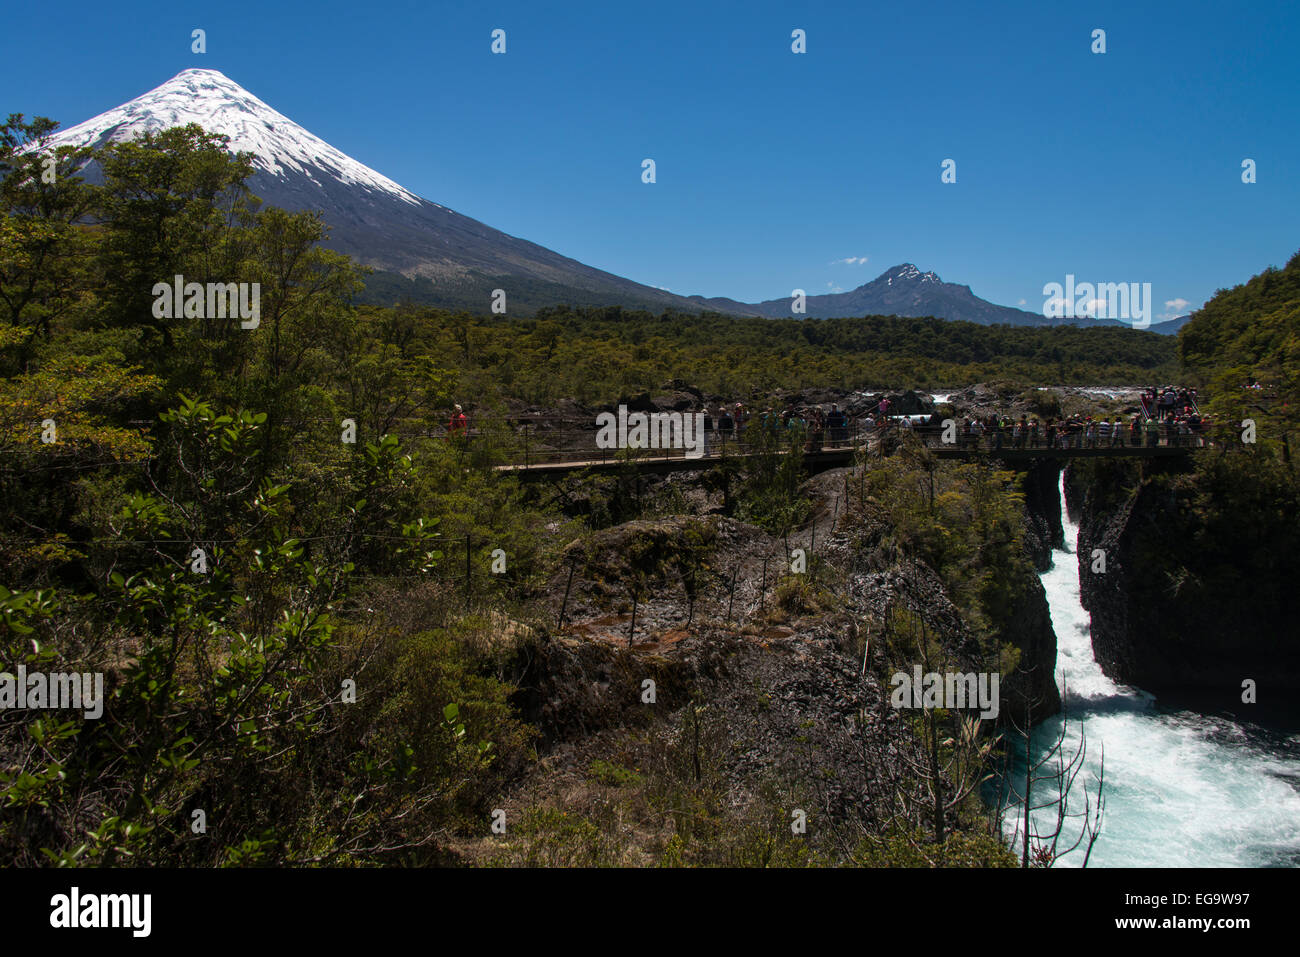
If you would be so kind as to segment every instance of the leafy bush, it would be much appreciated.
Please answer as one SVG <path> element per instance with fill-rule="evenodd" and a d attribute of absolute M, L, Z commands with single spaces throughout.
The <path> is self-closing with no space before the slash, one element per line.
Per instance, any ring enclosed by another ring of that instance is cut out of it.
<path fill-rule="evenodd" d="M 599 759 L 590 765 L 588 776 L 593 780 L 608 787 L 639 786 L 642 780 L 641 775 L 634 770 Z"/>

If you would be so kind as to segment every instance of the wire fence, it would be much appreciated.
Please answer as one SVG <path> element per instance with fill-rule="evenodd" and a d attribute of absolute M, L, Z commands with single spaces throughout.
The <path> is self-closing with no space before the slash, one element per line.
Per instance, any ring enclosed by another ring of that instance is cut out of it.
<path fill-rule="evenodd" d="M 813 429 L 804 424 L 751 425 L 742 430 L 707 430 L 694 442 L 650 442 L 640 446 L 606 447 L 598 443 L 593 429 L 522 430 L 522 437 L 503 444 L 499 432 L 470 429 L 466 434 L 449 436 L 448 441 L 479 449 L 488 456 L 508 459 L 501 470 L 522 471 L 558 466 L 610 466 L 627 460 L 647 464 L 686 459 L 715 460 L 756 455 L 797 445 L 805 454 L 866 451 L 879 453 L 910 435 L 928 449 L 956 453 L 983 453 L 1049 451 L 1070 452 L 1164 448 L 1199 448 L 1211 444 L 1211 437 L 1203 431 L 1170 423 L 1158 428 L 1133 430 L 1125 423 L 1103 429 L 1097 424 L 1079 423 L 1061 427 L 1009 425 L 994 427 L 959 420 L 923 421 L 899 418 L 884 422 L 853 421 L 840 428 Z"/>

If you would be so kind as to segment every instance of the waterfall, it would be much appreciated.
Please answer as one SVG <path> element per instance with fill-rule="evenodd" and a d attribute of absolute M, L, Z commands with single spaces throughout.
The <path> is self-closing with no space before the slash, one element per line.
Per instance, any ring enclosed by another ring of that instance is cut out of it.
<path fill-rule="evenodd" d="M 1056 680 L 1068 713 L 1066 757 L 1074 753 L 1081 732 L 1086 735 L 1087 761 L 1071 795 L 1070 811 L 1083 811 L 1083 786 L 1095 795 L 1095 776 L 1104 750 L 1106 815 L 1088 866 L 1174 867 L 1179 866 L 1300 866 L 1300 734 L 1280 733 L 1249 723 L 1241 713 L 1232 718 L 1163 708 L 1153 696 L 1137 688 L 1118 685 L 1105 676 L 1092 653 L 1088 612 L 1081 606 L 1077 548 L 1078 527 L 1064 511 L 1064 477 L 1060 487 L 1066 549 L 1053 551 L 1053 567 L 1041 575 L 1057 640 Z M 1062 719 L 1059 715 L 1033 729 L 1031 747 L 1038 758 L 1059 734 Z M 1081 822 L 1069 823 L 1058 847 L 1067 848 L 1079 833 Z M 1060 859 L 1059 866 L 1078 866 L 1084 857 L 1081 849 Z M 1014 806 L 1007 807 L 1007 835 L 1013 833 L 1017 817 Z M 1041 810 L 1035 818 L 1040 831 L 1056 819 Z M 1022 764 L 1011 771 L 1024 775 Z"/>

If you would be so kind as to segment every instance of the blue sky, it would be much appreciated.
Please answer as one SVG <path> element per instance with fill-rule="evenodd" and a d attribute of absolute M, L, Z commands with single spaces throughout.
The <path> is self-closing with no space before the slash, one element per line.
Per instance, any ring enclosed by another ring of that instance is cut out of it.
<path fill-rule="evenodd" d="M 319 136 L 430 200 L 603 269 L 682 294 L 724 295 L 748 301 L 851 288 L 906 260 L 999 303 L 1041 310 L 1048 282 L 1151 282 L 1156 314 L 1184 311 L 1300 249 L 1300 126 L 1296 121 L 1300 6 L 1293 2 L 1211 3 L 855 3 L 318 3 L 113 4 L 12 5 L 0 45 L 0 111 L 52 116 L 67 127 L 137 96 L 190 66 L 216 68 Z M 190 53 L 190 30 L 207 30 L 207 54 Z M 489 52 L 493 28 L 506 29 L 507 54 Z M 791 30 L 806 30 L 807 53 L 791 53 Z M 1245 157 L 1257 161 L 1257 183 L 1240 182 Z M 642 159 L 656 161 L 657 183 L 641 183 Z M 956 160 L 957 183 L 940 182 L 942 161 Z M 1091 53 L 1093 29 L 1106 30 L 1106 53 Z"/>

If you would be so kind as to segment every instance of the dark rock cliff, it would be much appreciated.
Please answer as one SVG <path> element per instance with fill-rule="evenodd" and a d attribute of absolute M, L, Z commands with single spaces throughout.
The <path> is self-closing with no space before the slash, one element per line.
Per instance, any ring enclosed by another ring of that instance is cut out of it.
<path fill-rule="evenodd" d="M 1026 546 L 1036 568 L 1041 574 L 1052 566 L 1052 550 L 1064 548 L 1064 537 L 1061 519 L 1061 505 L 1058 484 L 1061 468 L 1055 460 L 1039 460 L 1023 473 L 1026 519 Z"/>
<path fill-rule="evenodd" d="M 1091 615 L 1092 643 L 1097 660 L 1107 676 L 1189 706 L 1242 711 L 1243 680 L 1255 680 L 1262 710 L 1291 698 L 1300 687 L 1300 647 L 1293 606 L 1297 553 L 1284 542 L 1300 539 L 1300 529 L 1272 527 L 1270 522 L 1230 515 L 1215 504 L 1202 478 L 1167 471 L 1143 477 L 1132 463 L 1097 462 L 1085 468 L 1072 465 L 1066 495 L 1080 512 L 1079 560 L 1082 602 Z"/>
<path fill-rule="evenodd" d="M 1060 468 L 1054 461 L 1038 461 L 1022 474 L 1025 498 L 1024 547 L 1033 567 L 1024 569 L 1008 613 L 1001 623 L 1000 633 L 1003 639 L 1019 649 L 1020 659 L 1015 670 L 1005 677 L 1002 689 L 1008 715 L 1023 724 L 1027 709 L 1031 723 L 1037 723 L 1059 712 L 1061 703 L 1054 676 L 1057 650 L 1057 643 L 1044 590 L 1038 575 L 1051 567 L 1053 550 L 1064 546 L 1058 483 Z"/>
<path fill-rule="evenodd" d="M 1017 723 L 1023 724 L 1027 708 L 1031 723 L 1037 723 L 1059 712 L 1061 703 L 1054 675 L 1057 651 L 1057 643 L 1043 586 L 1036 575 L 1027 575 L 1002 634 L 1004 639 L 1019 649 L 1021 657 L 1016 669 L 1005 678 L 1001 692 L 1007 717 L 1014 716 Z"/>

